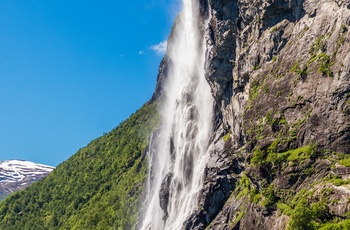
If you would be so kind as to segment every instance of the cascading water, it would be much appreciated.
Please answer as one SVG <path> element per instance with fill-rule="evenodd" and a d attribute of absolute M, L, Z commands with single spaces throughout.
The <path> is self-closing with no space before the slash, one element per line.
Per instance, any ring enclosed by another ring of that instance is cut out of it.
<path fill-rule="evenodd" d="M 201 15 L 198 0 L 183 0 L 182 10 L 178 18 L 172 35 L 173 41 L 167 52 L 172 64 L 164 90 L 166 94 L 164 104 L 161 109 L 162 119 L 162 125 L 159 131 L 152 137 L 149 150 L 149 174 L 147 184 L 147 191 L 143 217 L 141 225 L 142 230 L 150 229 L 154 230 L 171 229 L 177 230 L 182 229 L 185 221 L 198 205 L 198 197 L 203 185 L 204 170 L 209 157 L 209 140 L 212 128 L 212 111 L 213 101 L 209 86 L 204 77 L 205 43 L 204 36 L 205 20 Z"/>

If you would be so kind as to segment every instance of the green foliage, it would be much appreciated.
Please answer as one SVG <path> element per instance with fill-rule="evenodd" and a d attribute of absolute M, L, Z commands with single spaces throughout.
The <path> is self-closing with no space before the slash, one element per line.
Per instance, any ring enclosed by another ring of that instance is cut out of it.
<path fill-rule="evenodd" d="M 350 229 L 350 219 L 345 219 L 347 220 L 340 221 L 337 223 L 328 223 L 324 224 L 321 228 L 318 229 L 321 230 L 341 230 Z"/>
<path fill-rule="evenodd" d="M 258 189 L 255 187 L 253 187 L 250 191 L 250 202 L 252 202 L 256 204 L 260 201 L 261 195 L 259 193 Z"/>
<path fill-rule="evenodd" d="M 270 91 L 269 87 L 265 87 L 264 90 L 265 95 L 266 94 Z"/>
<path fill-rule="evenodd" d="M 290 230 L 303 230 L 307 229 L 310 230 L 314 229 L 314 226 L 312 222 L 313 216 L 312 210 L 310 208 L 308 202 L 304 199 L 302 199 L 296 206 L 292 213 L 290 217 L 290 221 L 287 229 Z"/>
<path fill-rule="evenodd" d="M 230 132 L 226 134 L 223 136 L 223 139 L 226 143 L 228 141 L 230 137 L 231 131 Z"/>
<path fill-rule="evenodd" d="M 305 116 L 301 119 L 297 120 L 296 122 L 291 125 L 294 129 L 298 128 L 303 124 L 304 124 L 307 119 L 310 118 L 311 112 L 312 114 L 312 109 L 310 109 L 306 115 L 307 116 Z M 297 101 L 304 99 L 300 96 L 299 95 Z"/>
<path fill-rule="evenodd" d="M 313 145 L 308 145 L 292 150 L 290 150 L 284 153 L 281 154 L 284 155 L 288 155 L 287 161 L 295 161 L 299 162 L 306 159 L 313 157 L 316 152 L 315 150 L 315 146 Z"/>
<path fill-rule="evenodd" d="M 240 198 L 247 195 L 250 190 L 250 181 L 248 177 L 244 174 L 238 184 L 236 188 L 236 191 L 238 191 L 238 193 L 236 197 L 239 199 Z"/>
<path fill-rule="evenodd" d="M 259 148 L 257 149 L 253 152 L 253 159 L 252 157 L 251 162 L 252 164 L 256 164 L 258 165 L 264 162 L 266 154 Z"/>
<path fill-rule="evenodd" d="M 278 26 L 274 26 L 271 30 L 271 33 L 276 33 L 279 29 L 279 27 Z"/>
<path fill-rule="evenodd" d="M 304 65 L 303 67 L 300 66 L 300 62 L 298 61 L 297 60 L 291 69 L 291 72 L 298 74 L 301 78 L 305 78 L 306 74 L 307 76 L 308 70 L 308 65 Z"/>
<path fill-rule="evenodd" d="M 297 148 L 298 149 L 291 150 L 281 153 L 276 153 L 276 149 L 279 142 L 278 138 L 277 140 L 272 143 L 268 150 L 268 154 L 266 160 L 266 162 L 270 162 L 274 165 L 279 165 L 285 162 L 300 162 L 303 160 L 314 157 L 316 153 L 316 150 L 314 145 L 309 145 Z"/>
<path fill-rule="evenodd" d="M 273 184 L 272 184 L 267 188 L 262 190 L 262 194 L 264 197 L 264 198 L 261 204 L 264 207 L 268 209 L 272 208 L 276 205 L 277 197 L 276 197 Z"/>
<path fill-rule="evenodd" d="M 349 229 L 350 224 L 349 220 L 343 220 L 333 216 L 332 215 L 327 205 L 329 202 L 329 195 L 333 193 L 333 188 L 324 188 L 322 191 L 322 195 L 316 203 L 313 197 L 313 191 L 308 189 L 304 188 L 294 195 L 292 201 L 288 200 L 291 204 L 289 204 L 278 202 L 277 204 L 277 208 L 287 215 L 291 217 L 287 228 L 288 230 L 309 229 Z M 290 208 L 294 206 L 294 209 Z"/>
<path fill-rule="evenodd" d="M 298 73 L 299 73 L 300 69 L 300 62 L 297 60 L 291 69 L 291 72 Z"/>
<path fill-rule="evenodd" d="M 251 198 L 253 203 L 257 204 L 261 199 L 261 194 L 258 193 L 256 194 Z"/>
<path fill-rule="evenodd" d="M 158 120 L 155 104 L 147 104 L 109 133 L 93 141 L 86 147 L 81 149 L 69 159 L 61 164 L 46 178 L 34 184 L 27 189 L 13 194 L 0 203 L 0 229 L 12 230 L 25 229 L 74 229 L 78 230 L 95 229 L 133 229 L 137 220 L 137 211 L 139 210 L 141 193 L 144 189 L 144 181 L 146 176 L 147 166 L 144 153 L 151 132 L 157 126 Z"/>
<path fill-rule="evenodd" d="M 347 156 L 349 157 L 341 160 L 340 159 L 338 163 L 344 166 L 349 167 L 350 167 L 350 156 Z"/>
<path fill-rule="evenodd" d="M 281 91 L 278 90 L 276 93 L 275 98 L 279 98 L 281 95 L 282 94 Z"/>
<path fill-rule="evenodd" d="M 245 212 L 243 211 L 237 211 L 233 213 L 235 214 L 234 215 L 232 219 L 233 219 L 231 223 L 229 223 L 229 227 L 230 229 L 234 227 L 245 215 Z M 206 229 L 208 229 L 207 227 Z"/>
<path fill-rule="evenodd" d="M 347 184 L 350 184 L 350 179 L 344 180 L 340 178 L 333 178 L 332 181 L 335 186 L 339 186 Z"/>
<path fill-rule="evenodd" d="M 342 24 L 339 30 L 338 37 L 336 45 L 336 49 L 333 52 L 332 58 L 335 59 L 336 56 L 340 48 L 346 41 L 346 32 L 348 31 L 347 27 L 343 24 Z"/>
<path fill-rule="evenodd" d="M 255 100 L 259 94 L 259 91 L 261 88 L 259 81 L 254 81 L 251 83 L 250 94 L 250 100 Z"/>
<path fill-rule="evenodd" d="M 288 204 L 280 202 L 277 202 L 276 205 L 279 210 L 281 210 L 282 213 L 289 216 L 292 215 L 293 211 L 291 207 Z"/>
<path fill-rule="evenodd" d="M 331 63 L 330 61 L 330 57 L 325 53 L 322 53 L 318 55 L 318 59 L 320 62 L 320 67 L 318 68 L 318 72 L 325 76 L 333 77 L 333 73 L 330 69 L 330 67 L 335 63 Z"/>
<path fill-rule="evenodd" d="M 260 68 L 257 64 L 257 66 L 253 66 L 252 69 L 252 71 L 258 70 Z"/>
<path fill-rule="evenodd" d="M 326 47 L 326 45 L 325 36 L 321 36 L 317 38 L 315 42 L 311 47 L 309 51 L 310 55 L 311 53 L 311 57 L 310 59 L 306 65 L 307 66 L 313 62 L 317 60 L 321 63 L 318 69 L 318 72 L 325 76 L 333 77 L 333 73 L 330 69 L 330 68 L 334 63 L 335 62 L 331 62 L 331 60 L 330 56 L 325 53 Z M 344 37 L 343 34 L 339 40 L 339 44 L 337 44 L 336 50 L 338 50 L 344 41 Z M 334 57 L 337 51 L 335 51 L 334 55 L 332 56 Z"/>
<path fill-rule="evenodd" d="M 325 43 L 324 38 L 325 40 L 325 36 L 324 35 L 319 37 L 318 37 L 315 42 L 311 47 L 309 51 L 310 54 L 312 55 L 316 55 L 317 52 L 321 50 L 322 51 L 324 50 L 326 46 Z"/>
<path fill-rule="evenodd" d="M 312 203 L 311 206 L 312 213 L 314 221 L 315 220 L 317 220 L 322 221 L 327 219 L 328 217 L 329 219 L 329 211 L 326 203 L 321 201 L 320 202 Z"/>

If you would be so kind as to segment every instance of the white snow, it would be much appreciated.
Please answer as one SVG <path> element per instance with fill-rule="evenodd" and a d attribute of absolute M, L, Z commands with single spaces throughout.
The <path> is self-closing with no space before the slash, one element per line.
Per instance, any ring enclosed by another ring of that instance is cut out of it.
<path fill-rule="evenodd" d="M 53 167 L 28 161 L 16 160 L 10 160 L 6 161 L 0 161 L 0 183 L 18 182 L 28 178 L 36 179 L 35 178 L 38 174 L 39 176 L 45 174 L 45 175 L 52 171 L 55 168 Z"/>

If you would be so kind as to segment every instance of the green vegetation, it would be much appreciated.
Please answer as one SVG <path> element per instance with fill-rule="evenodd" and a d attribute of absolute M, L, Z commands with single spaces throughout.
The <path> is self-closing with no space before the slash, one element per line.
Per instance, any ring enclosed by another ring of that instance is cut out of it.
<path fill-rule="evenodd" d="M 268 210 L 277 210 L 290 218 L 287 229 L 289 230 L 308 229 L 312 230 L 321 229 L 349 229 L 350 224 L 349 217 L 350 211 L 347 217 L 339 218 L 330 210 L 328 205 L 337 205 L 341 200 L 333 196 L 336 194 L 333 185 L 338 186 L 350 184 L 350 179 L 344 179 L 340 176 L 336 176 L 332 174 L 328 174 L 328 176 L 319 181 L 297 191 L 292 189 L 280 189 L 273 179 L 265 180 L 261 181 L 261 186 L 259 190 L 251 190 L 250 194 L 252 202 L 261 206 Z M 279 153 L 276 150 L 280 140 L 276 139 L 267 150 L 255 149 L 253 158 L 251 160 L 251 166 L 261 167 L 269 170 L 269 175 L 274 177 L 280 173 L 286 165 L 291 166 L 291 161 L 296 165 L 307 159 L 314 159 L 317 157 L 326 157 L 337 163 L 338 162 L 349 158 L 347 154 L 331 152 L 324 150 L 323 155 L 321 150 L 316 151 L 316 147 L 312 144 Z M 288 173 L 288 178 L 292 181 L 298 181 L 304 176 L 310 176 L 316 172 L 313 166 L 309 166 L 301 172 Z M 248 186 L 239 186 L 244 190 Z"/>
<path fill-rule="evenodd" d="M 325 36 L 325 35 L 318 37 L 315 42 L 311 47 L 309 51 L 309 52 L 311 55 L 315 55 L 319 50 L 324 51 L 326 47 L 325 40 L 324 42 Z"/>
<path fill-rule="evenodd" d="M 333 73 L 330 69 L 330 67 L 335 63 L 331 63 L 330 61 L 330 57 L 325 53 L 322 53 L 317 56 L 319 61 L 320 61 L 320 67 L 318 68 L 318 72 L 325 76 L 333 77 Z"/>
<path fill-rule="evenodd" d="M 297 60 L 294 64 L 292 68 L 291 67 L 291 72 L 298 73 L 300 72 L 300 62 Z"/>
<path fill-rule="evenodd" d="M 278 31 L 279 30 L 278 26 L 274 26 L 271 30 L 271 33 L 274 33 Z"/>
<path fill-rule="evenodd" d="M 333 184 L 336 186 L 342 186 L 340 185 L 350 184 L 350 179 L 344 180 L 340 178 L 336 178 L 332 179 Z"/>
<path fill-rule="evenodd" d="M 310 230 L 314 229 L 314 227 L 312 223 L 313 214 L 311 209 L 310 209 L 308 204 L 306 200 L 302 199 L 296 206 L 292 213 L 290 217 L 291 218 L 287 229 L 290 230 L 303 230 L 307 229 Z"/>
<path fill-rule="evenodd" d="M 343 206 L 346 202 L 339 194 L 350 182 L 344 175 L 345 171 L 338 164 L 350 168 L 350 158 L 348 154 L 335 153 L 330 150 L 321 149 L 321 145 L 316 147 L 317 139 L 300 146 L 304 142 L 303 133 L 310 124 L 310 116 L 315 113 L 308 105 L 308 100 L 297 88 L 290 91 L 277 87 L 271 88 L 272 82 L 278 86 L 283 86 L 284 81 L 279 80 L 284 76 L 289 76 L 287 72 L 272 69 L 268 72 L 263 73 L 252 79 L 249 97 L 249 113 L 244 122 L 248 141 L 247 150 L 250 154 L 246 160 L 248 170 L 246 172 L 247 180 L 243 179 L 239 182 L 234 194 L 242 200 L 242 196 L 250 198 L 250 203 L 265 213 L 282 214 L 286 215 L 290 218 L 288 229 L 350 229 L 350 212 L 340 215 L 334 211 L 337 205 Z M 318 37 L 310 49 L 308 58 L 291 61 L 288 67 L 289 75 L 294 75 L 292 81 L 295 87 L 302 85 L 300 81 L 312 81 L 314 76 L 318 78 L 322 76 L 333 78 L 338 68 L 336 52 L 344 52 L 341 47 L 347 40 L 347 29 L 343 24 L 340 29 L 339 36 L 335 44 L 331 44 L 328 40 L 332 36 L 333 41 L 336 34 L 328 34 Z M 292 108 L 297 109 L 301 108 L 297 116 L 292 116 L 280 108 L 279 98 L 289 94 L 288 99 Z M 278 100 L 269 109 L 260 98 L 266 98 L 265 94 Z M 350 100 L 348 94 L 344 99 L 346 106 L 350 106 Z M 272 58 L 273 62 L 278 61 L 272 66 L 276 66 L 283 60 Z"/>
<path fill-rule="evenodd" d="M 251 160 L 251 163 L 255 165 L 259 165 L 264 162 L 266 155 L 266 153 L 259 148 L 258 148 L 253 152 L 253 156 Z"/>
<path fill-rule="evenodd" d="M 338 218 L 332 219 L 325 201 L 321 201 L 315 202 L 310 204 L 304 196 L 295 204 L 295 209 L 291 210 L 288 205 L 277 205 L 277 207 L 281 207 L 282 212 L 290 216 L 290 219 L 287 230 L 302 230 L 306 229 L 311 230 L 315 229 L 324 230 L 335 230 L 350 229 L 350 219 L 342 220 Z"/>
<path fill-rule="evenodd" d="M 315 154 L 316 153 L 314 145 L 309 145 L 302 147 L 292 150 L 290 150 L 286 152 L 281 154 L 282 155 L 288 156 L 286 160 L 294 162 L 298 161 L 299 162 L 306 159 L 312 158 Z"/>
<path fill-rule="evenodd" d="M 252 68 L 252 72 L 253 71 L 257 70 L 261 67 L 257 65 L 258 66 L 253 66 Z"/>
<path fill-rule="evenodd" d="M 239 199 L 247 195 L 250 190 L 250 181 L 248 177 L 244 174 L 238 184 L 236 188 L 237 189 L 235 190 L 240 192 L 235 196 Z"/>
<path fill-rule="evenodd" d="M 266 94 L 270 91 L 269 87 L 265 87 L 264 90 L 265 95 Z"/>
<path fill-rule="evenodd" d="M 347 158 L 343 159 L 338 162 L 340 164 L 346 167 L 350 167 L 350 156 Z"/>
<path fill-rule="evenodd" d="M 287 204 L 282 202 L 278 202 L 276 203 L 277 209 L 278 209 L 284 214 L 289 216 L 292 215 L 293 211 L 291 207 Z"/>
<path fill-rule="evenodd" d="M 338 51 L 341 45 L 344 43 L 345 39 L 344 34 L 339 34 L 339 38 L 337 42 L 336 48 L 332 56 L 333 61 L 331 61 L 331 57 L 325 52 L 326 50 L 326 36 L 321 36 L 317 38 L 315 42 L 311 47 L 309 51 L 310 55 L 311 53 L 311 57 L 310 59 L 305 66 L 306 66 L 306 68 L 312 63 L 315 61 L 319 61 L 319 65 L 318 72 L 325 76 L 332 77 L 332 79 L 334 75 L 330 68 L 330 67 L 334 65 L 334 61 L 336 54 Z"/>
<path fill-rule="evenodd" d="M 256 80 L 252 82 L 251 85 L 250 93 L 249 97 L 250 95 L 250 100 L 254 100 L 258 97 L 259 93 L 259 91 L 262 87 L 259 82 L 259 81 Z"/>
<path fill-rule="evenodd" d="M 333 59 L 335 59 L 338 52 L 340 48 L 346 41 L 346 33 L 348 30 L 347 28 L 343 23 L 340 27 L 338 35 L 337 43 L 336 44 L 336 48 L 333 53 L 332 58 Z"/>
<path fill-rule="evenodd" d="M 157 125 L 158 119 L 155 104 L 147 104 L 109 133 L 93 141 L 86 147 L 81 149 L 69 159 L 61 164 L 45 179 L 34 184 L 27 189 L 13 194 L 0 203 L 0 229 L 12 230 L 25 229 L 74 229 L 78 230 L 95 229 L 133 229 L 137 220 L 137 213 L 139 209 L 141 193 L 144 189 L 144 180 L 146 176 L 147 166 L 144 154 L 150 134 Z"/>
<path fill-rule="evenodd" d="M 277 145 L 279 144 L 279 140 L 278 139 L 272 143 L 268 149 L 267 152 L 263 151 L 258 148 L 253 152 L 253 156 L 251 160 L 251 164 L 257 166 L 265 164 L 270 163 L 275 166 L 279 166 L 283 163 L 289 162 L 298 163 L 306 159 L 313 158 L 316 154 L 316 149 L 314 145 L 309 145 L 301 147 L 298 148 L 293 150 L 289 150 L 285 152 L 279 153 L 276 152 Z"/>
<path fill-rule="evenodd" d="M 269 209 L 274 208 L 276 204 L 277 198 L 275 195 L 274 187 L 272 183 L 268 188 L 262 190 L 261 192 L 264 198 L 262 201 L 261 205 L 266 208 Z"/>
<path fill-rule="evenodd" d="M 293 122 L 292 126 L 294 129 L 298 128 L 303 124 L 304 124 L 307 119 L 310 118 L 311 112 L 312 114 L 312 110 L 311 108 L 303 118 L 298 120 L 294 123 Z M 300 97 L 299 95 L 297 100 L 297 101 L 302 100 L 302 98 L 298 98 Z"/>
<path fill-rule="evenodd" d="M 223 136 L 223 139 L 226 143 L 229 139 L 231 134 L 231 129 L 228 133 Z"/>
<path fill-rule="evenodd" d="M 303 67 L 300 67 L 300 62 L 298 61 L 297 60 L 291 69 L 291 72 L 298 74 L 300 77 L 301 78 L 305 78 L 308 72 L 308 65 L 304 65 Z"/>
<path fill-rule="evenodd" d="M 277 90 L 279 91 L 276 92 L 275 99 L 279 98 L 282 94 L 281 91 Z"/>
<path fill-rule="evenodd" d="M 339 230 L 350 229 L 350 219 L 345 219 L 347 220 L 343 220 L 336 223 L 328 223 L 324 224 L 321 228 L 318 229 L 321 230 Z"/>

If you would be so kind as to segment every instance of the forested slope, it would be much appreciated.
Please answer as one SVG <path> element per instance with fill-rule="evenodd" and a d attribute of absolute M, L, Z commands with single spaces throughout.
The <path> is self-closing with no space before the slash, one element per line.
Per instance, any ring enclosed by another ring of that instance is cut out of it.
<path fill-rule="evenodd" d="M 143 182 L 146 176 L 147 165 L 144 159 L 146 146 L 151 132 L 158 122 L 158 118 L 155 103 L 146 104 L 128 119 L 112 131 L 93 141 L 70 158 L 61 164 L 45 179 L 34 184 L 27 189 L 13 194 L 0 203 L 0 229 L 4 230 L 33 229 L 104 229 L 132 229 L 135 225 L 140 204 L 140 197 L 144 187 Z"/>

